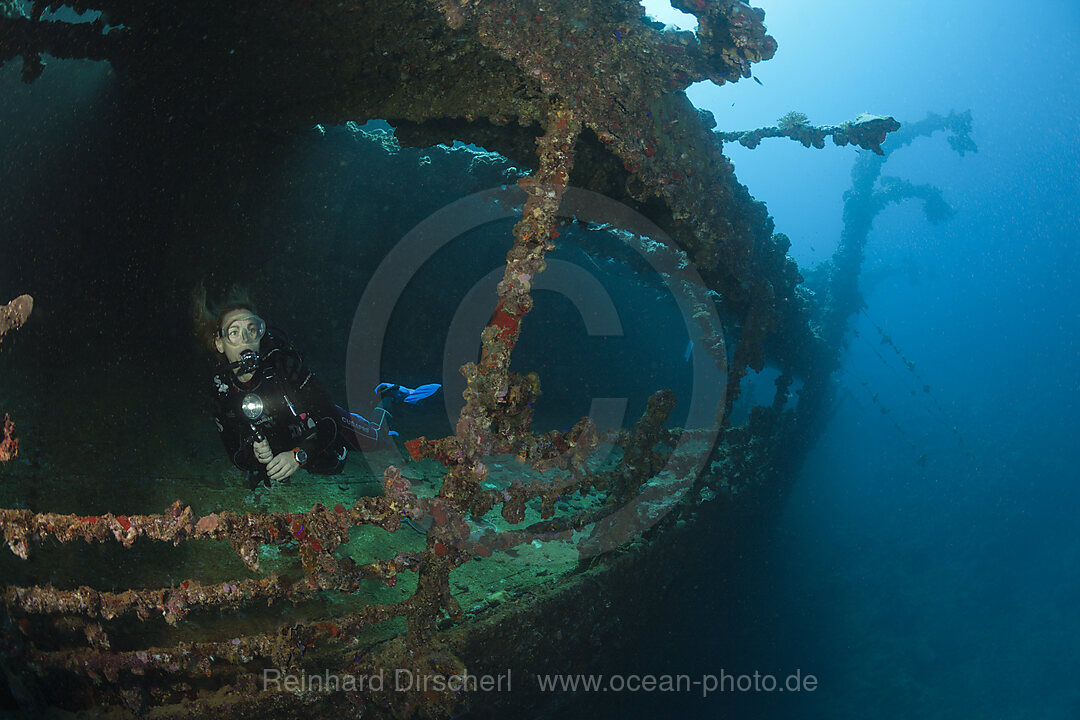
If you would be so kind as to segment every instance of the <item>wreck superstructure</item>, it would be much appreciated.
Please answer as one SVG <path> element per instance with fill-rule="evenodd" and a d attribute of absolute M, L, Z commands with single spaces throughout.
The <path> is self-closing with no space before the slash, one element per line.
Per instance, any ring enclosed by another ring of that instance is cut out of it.
<path fill-rule="evenodd" d="M 284 132 L 307 125 L 386 120 L 402 145 L 420 147 L 462 141 L 496 151 L 530 171 L 512 192 L 520 211 L 477 361 L 463 366 L 465 403 L 452 436 L 407 441 L 411 462 L 442 468 L 436 494 L 418 497 L 398 465 L 387 467 L 379 496 L 292 512 L 196 514 L 179 500 L 159 514 L 61 514 L 20 509 L 0 510 L 0 524 L 10 551 L 32 563 L 36 543 L 216 543 L 230 548 L 257 577 L 185 580 L 167 587 L 106 589 L 7 586 L 7 661 L 12 693 L 26 708 L 54 702 L 47 685 L 56 681 L 73 693 L 68 708 L 188 718 L 226 711 L 238 717 L 302 717 L 332 711 L 449 717 L 466 701 L 461 692 L 424 689 L 409 692 L 264 690 L 260 668 L 375 673 L 387 667 L 447 676 L 530 662 L 534 668 L 575 647 L 574 638 L 616 633 L 619 613 L 641 612 L 651 583 L 662 583 L 678 544 L 691 542 L 699 515 L 777 503 L 819 429 L 847 318 L 859 308 L 856 283 L 863 236 L 851 238 L 809 290 L 765 210 L 737 181 L 722 142 L 785 135 L 819 147 L 826 136 L 880 153 L 886 135 L 900 127 L 892 118 L 864 117 L 837 127 L 815 128 L 801 121 L 726 137 L 683 94 L 692 82 L 735 83 L 777 50 L 759 9 L 728 0 L 674 3 L 700 20 L 697 34 L 666 30 L 645 18 L 637 2 L 458 1 L 262 3 L 249 5 L 77 2 L 70 9 L 101 12 L 91 23 L 43 20 L 58 4 L 10 5 L 0 20 L 0 62 L 21 60 L 28 83 L 46 72 L 41 56 L 106 60 L 141 113 L 236 131 Z M 648 249 L 687 290 L 688 324 L 719 379 L 714 410 L 702 426 L 667 428 L 676 398 L 659 387 L 633 428 L 601 432 L 588 417 L 565 431 L 534 431 L 533 406 L 543 378 L 510 370 L 510 358 L 534 302 L 532 291 L 566 218 L 559 208 L 582 189 L 629 206 L 648 221 Z M 453 579 L 520 549 L 557 542 L 571 543 L 579 553 L 553 581 L 533 582 L 519 601 L 463 607 Z M 247 633 L 183 633 L 189 614 L 304 603 L 333 594 L 349 596 L 374 583 L 396 591 L 377 603 L 348 602 L 330 616 L 282 623 L 280 616 L 246 624 Z M 745 375 L 767 364 L 779 369 L 774 399 L 739 426 L 728 421 Z M 595 577 L 624 573 L 641 579 L 601 612 L 592 603 Z M 133 620 L 164 625 L 143 648 L 111 642 L 113 627 Z M 304 571 L 299 578 L 265 571 L 265 548 L 296 554 Z M 361 563 L 337 550 L 359 538 L 382 537 L 382 555 Z M 493 458 L 517 458 L 519 476 L 491 483 Z M 54 624 L 86 640 L 82 647 L 38 636 Z M 410 523 L 431 523 L 423 538 L 400 543 Z M 621 552 L 603 554 L 596 549 L 605 533 L 617 537 Z M 608 463 L 594 461 L 600 447 L 616 448 Z M 894 199 L 928 194 L 897 186 Z M 800 380 L 799 399 L 789 407 L 790 389 Z M 953 132 L 967 137 L 962 117 Z M 561 627 L 559 642 L 544 629 Z"/>

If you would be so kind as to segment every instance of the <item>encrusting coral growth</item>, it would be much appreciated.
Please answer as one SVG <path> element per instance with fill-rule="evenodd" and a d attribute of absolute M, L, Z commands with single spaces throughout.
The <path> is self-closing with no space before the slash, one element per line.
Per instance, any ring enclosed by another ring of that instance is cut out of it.
<path fill-rule="evenodd" d="M 17 330 L 28 320 L 33 308 L 33 298 L 27 294 L 19 296 L 0 308 L 0 343 L 7 332 Z M 17 457 L 19 441 L 15 434 L 15 425 L 6 412 L 0 430 L 0 462 L 7 462 Z"/>
<path fill-rule="evenodd" d="M 893 118 L 867 114 L 862 114 L 851 121 L 836 125 L 812 126 L 806 115 L 793 111 L 778 119 L 778 126 L 771 126 L 749 131 L 733 131 L 717 133 L 724 142 L 736 141 L 750 149 L 756 148 L 765 137 L 788 137 L 808 147 L 824 148 L 826 138 L 831 137 L 837 146 L 852 144 L 882 155 L 881 144 L 889 133 L 899 129 L 899 123 Z"/>
<path fill-rule="evenodd" d="M 24 324 L 31 314 L 33 307 L 33 298 L 29 295 L 25 294 L 19 296 L 0 308 L 0 342 L 8 331 L 16 330 Z"/>
<path fill-rule="evenodd" d="M 19 442 L 14 433 L 15 427 L 8 414 L 5 412 L 2 424 L 0 424 L 0 462 L 7 462 L 13 459 L 17 456 Z"/>

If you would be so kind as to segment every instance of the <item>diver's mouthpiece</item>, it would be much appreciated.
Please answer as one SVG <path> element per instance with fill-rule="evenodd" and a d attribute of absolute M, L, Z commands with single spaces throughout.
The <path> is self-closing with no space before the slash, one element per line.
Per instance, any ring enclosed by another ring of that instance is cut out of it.
<path fill-rule="evenodd" d="M 252 373 L 258 369 L 259 363 L 259 355 L 250 349 L 246 349 L 240 353 L 239 359 L 231 365 L 238 369 L 238 374 L 242 375 Z"/>

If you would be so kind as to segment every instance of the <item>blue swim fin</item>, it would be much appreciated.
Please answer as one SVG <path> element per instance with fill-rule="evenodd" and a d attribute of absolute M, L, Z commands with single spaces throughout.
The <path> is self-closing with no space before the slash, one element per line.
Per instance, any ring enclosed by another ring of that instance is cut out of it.
<path fill-rule="evenodd" d="M 413 389 L 390 383 L 381 383 L 375 387 L 376 396 L 388 395 L 395 400 L 410 404 L 415 404 L 428 397 L 434 394 L 441 388 L 441 384 L 426 384 Z"/>

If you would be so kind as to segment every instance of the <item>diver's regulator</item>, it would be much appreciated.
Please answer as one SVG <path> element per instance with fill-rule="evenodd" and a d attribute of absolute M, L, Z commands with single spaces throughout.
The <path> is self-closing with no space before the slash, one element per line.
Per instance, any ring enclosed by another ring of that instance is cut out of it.
<path fill-rule="evenodd" d="M 260 359 L 258 354 L 252 350 L 246 349 L 240 353 L 238 360 L 230 364 L 237 370 L 237 375 L 245 375 L 254 373 L 258 370 Z"/>

